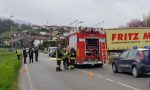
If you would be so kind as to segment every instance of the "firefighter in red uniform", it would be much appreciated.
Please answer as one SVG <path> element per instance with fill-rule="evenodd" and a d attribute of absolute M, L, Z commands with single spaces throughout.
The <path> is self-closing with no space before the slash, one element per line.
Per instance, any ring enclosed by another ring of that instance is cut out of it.
<path fill-rule="evenodd" d="M 73 70 L 75 66 L 76 54 L 76 50 L 73 48 L 72 48 L 69 55 L 70 61 L 70 69 L 72 69 Z"/>

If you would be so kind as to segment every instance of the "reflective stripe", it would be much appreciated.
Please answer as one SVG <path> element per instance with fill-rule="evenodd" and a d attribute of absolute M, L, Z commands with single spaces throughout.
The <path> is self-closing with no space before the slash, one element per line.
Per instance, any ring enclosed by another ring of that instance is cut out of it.
<path fill-rule="evenodd" d="M 72 57 L 69 59 L 77 59 L 73 57 Z"/>
<path fill-rule="evenodd" d="M 65 56 L 69 53 L 66 52 L 64 52 L 63 55 Z"/>
<path fill-rule="evenodd" d="M 18 49 L 19 50 L 15 50 L 17 51 L 17 55 L 21 55 L 21 51 Z"/>
<path fill-rule="evenodd" d="M 58 58 L 58 53 L 56 49 L 56 60 L 63 60 L 60 58 Z"/>
<path fill-rule="evenodd" d="M 68 52 L 63 52 L 63 58 L 67 58 Z"/>
<path fill-rule="evenodd" d="M 60 58 L 56 58 L 56 60 L 63 60 Z"/>

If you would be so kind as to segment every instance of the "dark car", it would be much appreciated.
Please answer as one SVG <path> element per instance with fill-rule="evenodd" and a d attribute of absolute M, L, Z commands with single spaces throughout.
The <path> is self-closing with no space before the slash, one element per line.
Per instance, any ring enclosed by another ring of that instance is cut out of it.
<path fill-rule="evenodd" d="M 150 51 L 147 49 L 135 49 L 131 50 L 128 50 L 124 52 L 117 58 L 116 59 L 112 64 L 112 69 L 114 73 L 116 73 L 120 71 L 121 72 L 128 72 L 132 73 L 134 77 L 137 77 L 145 73 L 150 73 L 150 62 L 149 58 L 150 60 L 150 54 L 149 56 Z"/>

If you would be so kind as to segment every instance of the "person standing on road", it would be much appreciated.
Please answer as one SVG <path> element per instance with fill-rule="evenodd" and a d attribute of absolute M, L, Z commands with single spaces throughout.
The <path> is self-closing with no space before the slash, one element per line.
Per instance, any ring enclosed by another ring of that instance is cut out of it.
<path fill-rule="evenodd" d="M 72 47 L 70 54 L 69 53 L 70 63 L 70 69 L 74 70 L 76 57 L 76 50 L 73 48 Z"/>
<path fill-rule="evenodd" d="M 64 47 L 63 53 L 62 51 L 63 58 L 62 56 L 64 68 L 67 69 L 68 69 L 69 64 L 68 57 L 68 53 Z"/>
<path fill-rule="evenodd" d="M 35 61 L 39 62 L 38 61 L 38 54 L 39 56 L 38 49 L 36 47 L 34 51 L 35 55 Z"/>
<path fill-rule="evenodd" d="M 33 52 L 32 48 L 29 48 L 29 52 L 28 50 L 29 56 L 29 62 L 32 63 L 33 63 Z"/>
<path fill-rule="evenodd" d="M 24 64 L 26 64 L 27 52 L 25 47 L 23 50 Z"/>
<path fill-rule="evenodd" d="M 22 53 L 20 49 L 18 47 L 16 50 L 17 59 L 20 60 L 21 53 Z"/>
<path fill-rule="evenodd" d="M 55 54 L 55 56 L 57 63 L 56 71 L 62 71 L 61 66 L 62 54 L 61 45 L 59 43 L 56 51 Z"/>

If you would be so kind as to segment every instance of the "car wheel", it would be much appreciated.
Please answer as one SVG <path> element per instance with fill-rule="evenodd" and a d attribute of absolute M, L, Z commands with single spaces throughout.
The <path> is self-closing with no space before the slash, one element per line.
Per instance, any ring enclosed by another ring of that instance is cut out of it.
<path fill-rule="evenodd" d="M 139 75 L 138 70 L 136 66 L 134 66 L 132 70 L 132 73 L 134 77 L 138 77 Z"/>
<path fill-rule="evenodd" d="M 118 73 L 117 65 L 115 64 L 113 64 L 112 67 L 112 69 L 114 73 Z"/>

